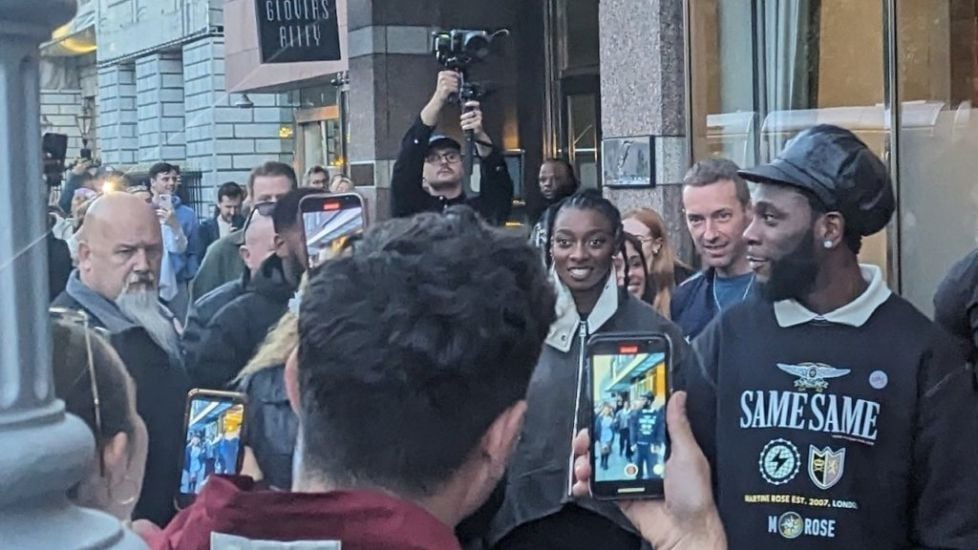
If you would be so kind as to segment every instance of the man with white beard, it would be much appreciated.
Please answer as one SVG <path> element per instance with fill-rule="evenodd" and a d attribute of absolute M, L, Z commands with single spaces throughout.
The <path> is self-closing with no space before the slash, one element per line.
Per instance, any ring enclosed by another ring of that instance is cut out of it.
<path fill-rule="evenodd" d="M 182 420 L 189 381 L 180 359 L 178 327 L 173 316 L 159 301 L 159 280 L 163 250 L 160 225 L 153 209 L 137 196 L 114 192 L 101 197 L 91 205 L 79 237 L 77 269 L 72 273 L 65 291 L 54 301 L 53 306 L 86 311 L 93 325 L 109 332 L 111 342 L 123 360 L 137 387 L 137 410 L 145 422 L 150 437 L 145 479 L 132 519 L 148 519 L 162 526 L 173 516 L 173 497 L 179 482 L 179 460 L 183 447 Z"/>

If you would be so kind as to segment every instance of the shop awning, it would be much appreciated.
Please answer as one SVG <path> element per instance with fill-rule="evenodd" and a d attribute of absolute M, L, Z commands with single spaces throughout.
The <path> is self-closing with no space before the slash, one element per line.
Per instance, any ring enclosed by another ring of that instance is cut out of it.
<path fill-rule="evenodd" d="M 97 50 L 95 26 L 96 20 L 96 0 L 79 0 L 77 14 L 70 22 L 54 30 L 50 40 L 41 45 L 40 50 L 42 57 L 67 57 L 87 54 Z"/>

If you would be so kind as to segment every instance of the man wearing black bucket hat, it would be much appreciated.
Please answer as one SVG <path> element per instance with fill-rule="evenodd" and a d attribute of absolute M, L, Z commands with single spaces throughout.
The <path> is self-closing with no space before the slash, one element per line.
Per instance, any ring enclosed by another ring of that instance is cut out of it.
<path fill-rule="evenodd" d="M 695 344 L 700 366 L 681 374 L 679 383 L 689 390 L 689 412 L 694 431 L 714 469 L 718 503 L 732 548 L 978 548 L 978 510 L 973 501 L 978 490 L 978 397 L 975 376 L 950 338 L 906 301 L 888 290 L 879 268 L 857 263 L 862 238 L 884 229 L 896 209 L 892 185 L 885 165 L 852 132 L 823 124 L 799 134 L 772 163 L 739 172 L 756 186 L 753 192 L 754 220 L 745 232 L 749 259 L 763 295 L 731 308 L 704 331 Z"/>
<path fill-rule="evenodd" d="M 391 181 L 391 212 L 394 217 L 406 217 L 420 212 L 431 211 L 440 212 L 451 205 L 466 204 L 474 209 L 490 224 L 501 225 L 507 221 L 512 207 L 513 184 L 501 152 L 493 144 L 483 127 L 481 107 L 478 101 L 466 101 L 460 121 L 462 131 L 472 131 L 481 172 L 479 197 L 467 197 L 463 185 L 464 173 L 462 147 L 458 141 L 447 136 L 432 134 L 442 111 L 459 92 L 459 75 L 454 71 L 442 71 L 439 75 L 435 92 L 428 104 L 423 108 L 417 120 L 404 136 L 399 154 L 394 166 Z"/>

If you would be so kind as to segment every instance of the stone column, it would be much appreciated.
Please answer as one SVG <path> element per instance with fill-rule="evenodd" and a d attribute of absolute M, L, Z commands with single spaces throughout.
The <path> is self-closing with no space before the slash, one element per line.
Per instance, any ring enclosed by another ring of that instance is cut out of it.
<path fill-rule="evenodd" d="M 184 87 L 182 58 L 179 52 L 156 52 L 136 61 L 135 65 L 138 142 L 139 147 L 138 162 L 142 164 L 152 164 L 156 162 L 165 161 L 181 165 L 186 155 L 185 150 Z"/>
<path fill-rule="evenodd" d="M 605 145 L 615 138 L 652 139 L 653 170 L 657 187 L 653 189 L 606 189 L 605 193 L 623 212 L 640 207 L 652 207 L 663 215 L 671 235 L 683 235 L 682 242 L 673 243 L 685 260 L 692 256 L 692 247 L 682 213 L 681 180 L 690 163 L 687 155 L 683 9 L 683 0 L 602 0 L 600 10 L 602 131 Z"/>
<path fill-rule="evenodd" d="M 132 64 L 118 64 L 100 68 L 98 72 L 98 132 L 102 161 L 107 164 L 130 165 L 135 163 L 138 151 L 137 129 L 138 125 L 136 102 L 135 70 Z"/>
<path fill-rule="evenodd" d="M 42 180 L 39 115 L 39 44 L 50 36 L 51 29 L 71 18 L 75 2 L 65 0 L 0 0 L 0 149 L 8 162 L 0 163 L 0 312 L 0 332 L 4 339 L 0 351 L 0 540 L 5 548 L 138 548 L 144 546 L 130 533 L 124 531 L 117 520 L 105 514 L 72 506 L 64 493 L 81 479 L 95 458 L 92 434 L 80 420 L 65 414 L 63 402 L 54 398 L 51 368 L 46 241 L 46 194 Z"/>

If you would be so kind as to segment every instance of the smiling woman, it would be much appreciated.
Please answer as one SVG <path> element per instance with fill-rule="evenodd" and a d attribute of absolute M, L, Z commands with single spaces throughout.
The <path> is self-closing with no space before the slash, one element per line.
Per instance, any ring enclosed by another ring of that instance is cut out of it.
<path fill-rule="evenodd" d="M 524 432 L 510 467 L 505 501 L 495 520 L 489 542 L 498 550 L 559 547 L 567 550 L 598 548 L 637 549 L 642 545 L 633 528 L 612 503 L 592 501 L 568 502 L 561 496 L 567 494 L 571 474 L 564 450 L 569 451 L 575 426 L 581 426 L 587 406 L 581 399 L 578 377 L 585 362 L 584 344 L 592 334 L 636 331 L 665 333 L 674 344 L 674 368 L 683 368 L 689 350 L 677 327 L 618 285 L 612 258 L 624 252 L 621 215 L 616 207 L 595 190 L 585 190 L 558 203 L 547 231 L 546 255 L 552 270 L 551 282 L 556 286 L 558 319 L 554 322 L 530 384 Z M 625 404 L 639 398 L 639 383 L 611 398 L 617 414 Z M 609 445 L 609 463 L 626 463 L 633 452 L 621 443 Z"/>

